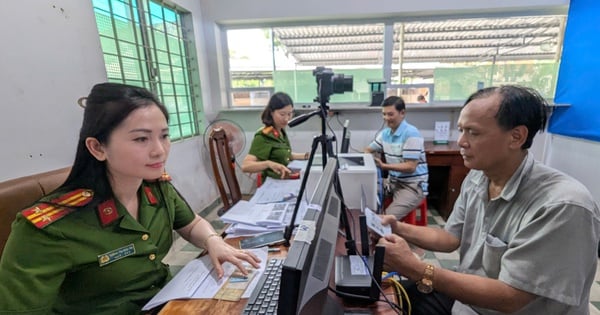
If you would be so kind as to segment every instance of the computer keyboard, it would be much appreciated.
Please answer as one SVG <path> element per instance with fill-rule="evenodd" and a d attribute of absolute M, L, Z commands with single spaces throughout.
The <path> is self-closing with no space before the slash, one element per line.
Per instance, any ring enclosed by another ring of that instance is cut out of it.
<path fill-rule="evenodd" d="M 243 314 L 277 314 L 277 309 L 279 294 L 279 290 L 282 267 L 283 259 L 271 258 L 267 263 L 265 270 L 252 294 L 249 299 Z"/>

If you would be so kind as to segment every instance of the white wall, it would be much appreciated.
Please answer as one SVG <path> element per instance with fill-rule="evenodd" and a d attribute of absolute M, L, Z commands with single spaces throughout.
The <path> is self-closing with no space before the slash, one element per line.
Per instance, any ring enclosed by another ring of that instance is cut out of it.
<path fill-rule="evenodd" d="M 94 84 L 106 81 L 106 73 L 91 1 L 74 0 L 32 1 L 7 1 L 0 13 L 0 28 L 4 29 L 0 37 L 2 44 L 0 51 L 0 93 L 3 99 L 0 117 L 0 124 L 3 128 L 0 137 L 1 148 L 0 153 L 0 181 L 50 170 L 69 165 L 73 162 L 83 111 L 76 103 L 78 98 L 88 94 Z M 167 168 L 174 178 L 174 182 L 196 210 L 214 201 L 218 195 L 212 183 L 212 172 L 207 166 L 208 159 L 203 153 L 202 138 L 198 137 L 173 144 Z M 190 11 L 195 18 L 193 28 L 202 77 L 208 76 L 203 47 L 204 43 L 199 1 L 189 0 L 177 0 L 178 4 Z M 202 81 L 203 96 L 210 97 L 210 86 L 207 79 Z"/>
<path fill-rule="evenodd" d="M 72 163 L 83 111 L 76 103 L 78 98 L 87 94 L 94 83 L 107 80 L 100 48 L 100 44 L 90 1 L 60 0 L 55 1 L 15 1 L 5 2 L 0 13 L 0 26 L 3 30 L 1 35 L 2 49 L 0 49 L 0 94 L 3 99 L 0 117 L 0 123 L 4 131 L 0 133 L 0 142 L 2 146 L 0 153 L 0 180 L 12 178 L 66 166 Z"/>
<path fill-rule="evenodd" d="M 557 135 L 550 135 L 548 141 L 548 150 L 546 153 L 546 164 L 558 169 L 572 176 L 577 179 L 587 187 L 595 198 L 596 202 L 600 203 L 600 168 L 598 165 L 600 158 L 600 143 L 586 140 Z"/>
<path fill-rule="evenodd" d="M 513 12 L 519 14 L 525 14 L 529 11 L 542 12 L 555 12 L 569 5 L 569 0 L 529 0 L 525 1 L 513 0 L 480 1 L 474 0 L 447 1 L 443 0 L 402 1 L 392 0 L 373 0 L 366 2 L 362 0 L 306 0 L 302 1 L 280 0 L 243 1 L 233 0 L 203 0 L 202 4 L 205 18 L 224 24 L 240 24 L 268 22 L 280 22 L 287 23 L 291 21 L 330 20 L 408 16 L 420 16 L 467 14 L 498 13 Z"/>

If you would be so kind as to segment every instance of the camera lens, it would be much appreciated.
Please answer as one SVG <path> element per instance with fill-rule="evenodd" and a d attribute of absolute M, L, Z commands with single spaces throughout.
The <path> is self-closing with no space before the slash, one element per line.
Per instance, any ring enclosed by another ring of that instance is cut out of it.
<path fill-rule="evenodd" d="M 333 89 L 333 93 L 340 93 L 349 92 L 353 91 L 353 76 L 351 75 L 338 74 L 333 76 L 332 81 Z"/>

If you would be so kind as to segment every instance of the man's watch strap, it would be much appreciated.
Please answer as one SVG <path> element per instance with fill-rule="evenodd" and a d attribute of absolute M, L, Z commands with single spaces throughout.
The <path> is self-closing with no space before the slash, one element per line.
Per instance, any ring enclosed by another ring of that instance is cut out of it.
<path fill-rule="evenodd" d="M 423 277 L 420 281 L 417 282 L 417 289 L 419 292 L 427 294 L 432 292 L 433 290 L 433 282 L 434 270 L 434 266 L 430 264 L 427 264 L 424 270 Z"/>

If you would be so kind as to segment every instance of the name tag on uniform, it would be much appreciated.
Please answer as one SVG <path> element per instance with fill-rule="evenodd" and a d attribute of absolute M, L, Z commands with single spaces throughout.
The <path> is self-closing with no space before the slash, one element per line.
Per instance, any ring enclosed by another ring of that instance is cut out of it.
<path fill-rule="evenodd" d="M 126 257 L 135 254 L 135 247 L 133 243 L 120 248 L 119 248 L 103 254 L 98 255 L 99 266 L 102 267 L 109 264 Z"/>

